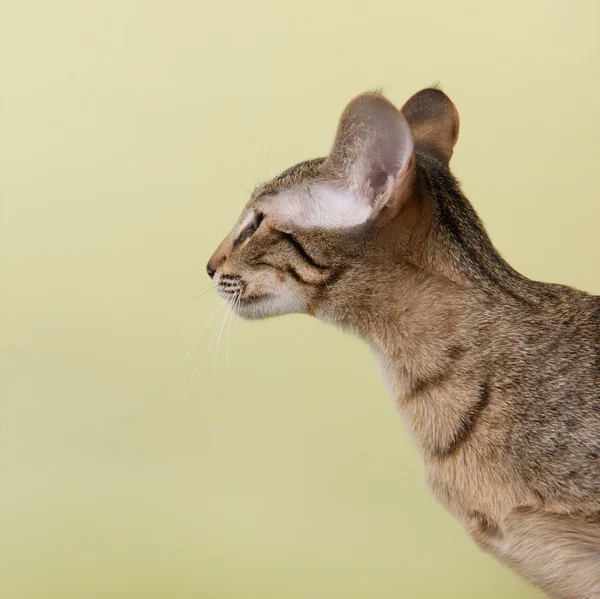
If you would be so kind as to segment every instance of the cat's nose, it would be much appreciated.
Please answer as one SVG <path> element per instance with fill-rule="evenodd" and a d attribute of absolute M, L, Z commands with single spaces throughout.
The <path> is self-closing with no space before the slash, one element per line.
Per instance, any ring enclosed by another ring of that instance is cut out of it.
<path fill-rule="evenodd" d="M 227 259 L 227 255 L 230 244 L 229 238 L 225 238 L 214 253 L 210 257 L 208 262 L 206 268 L 207 273 L 211 279 L 215 276 L 217 269 L 223 266 Z"/>
<path fill-rule="evenodd" d="M 216 268 L 214 267 L 210 261 L 209 261 L 206 267 L 207 274 L 208 274 L 211 279 L 213 278 L 216 272 Z"/>

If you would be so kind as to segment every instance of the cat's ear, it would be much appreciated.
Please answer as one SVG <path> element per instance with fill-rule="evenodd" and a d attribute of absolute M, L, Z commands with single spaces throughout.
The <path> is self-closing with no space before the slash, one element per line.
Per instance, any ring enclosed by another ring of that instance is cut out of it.
<path fill-rule="evenodd" d="M 459 130 L 459 117 L 457 109 L 450 99 L 440 90 L 436 88 L 428 88 L 422 90 L 411 97 L 404 105 L 401 110 L 409 124 L 416 149 L 431 155 L 447 167 L 448 165 L 458 138 Z"/>
<path fill-rule="evenodd" d="M 332 150 L 327 160 L 330 167 L 341 179 L 346 190 L 351 195 L 356 211 L 374 218 L 385 208 L 385 215 L 392 216 L 397 212 L 402 201 L 407 184 L 413 181 L 410 171 L 414 170 L 413 143 L 409 126 L 405 118 L 399 110 L 383 96 L 377 93 L 364 93 L 353 99 L 348 105 L 341 116 Z"/>

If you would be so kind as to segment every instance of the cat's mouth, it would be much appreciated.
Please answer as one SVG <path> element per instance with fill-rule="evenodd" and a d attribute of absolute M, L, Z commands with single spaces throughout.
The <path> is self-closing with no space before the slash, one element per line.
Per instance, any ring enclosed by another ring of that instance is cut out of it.
<path fill-rule="evenodd" d="M 239 301 L 240 305 L 244 305 L 247 306 L 255 304 L 261 301 L 267 300 L 272 298 L 274 294 L 264 293 L 262 294 L 257 294 L 246 296 L 242 295 Z"/>

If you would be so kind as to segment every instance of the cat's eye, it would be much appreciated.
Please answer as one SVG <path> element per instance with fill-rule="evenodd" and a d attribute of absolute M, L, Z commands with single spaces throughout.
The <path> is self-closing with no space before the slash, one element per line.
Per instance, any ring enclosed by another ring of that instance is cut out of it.
<path fill-rule="evenodd" d="M 264 219 L 265 215 L 261 212 L 257 211 L 253 213 L 253 219 L 245 228 L 240 234 L 234 242 L 234 248 L 240 244 L 251 237 L 257 230 Z"/>
<path fill-rule="evenodd" d="M 264 219 L 265 215 L 261 212 L 255 211 L 253 216 L 253 220 L 252 223 L 255 230 L 257 230 Z"/>

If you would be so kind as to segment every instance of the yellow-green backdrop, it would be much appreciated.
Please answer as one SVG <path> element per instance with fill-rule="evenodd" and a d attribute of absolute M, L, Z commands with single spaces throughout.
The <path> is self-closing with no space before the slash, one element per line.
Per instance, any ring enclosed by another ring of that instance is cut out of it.
<path fill-rule="evenodd" d="M 463 124 L 452 166 L 502 252 L 515 267 L 531 277 L 566 283 L 600 294 L 597 183 L 600 129 L 600 4 L 596 1 L 370 1 L 105 1 L 25 0 L 3 4 L 0 14 L 2 49 L 1 204 L 0 593 L 3 599 L 206 599 L 538 598 L 542 595 L 478 550 L 425 490 L 420 460 L 377 375 L 370 351 L 356 340 L 302 316 L 257 323 L 235 322 L 224 330 L 215 364 L 215 339 L 223 321 L 219 315 L 178 370 L 199 329 L 218 302 L 211 292 L 188 303 L 188 297 L 208 282 L 203 265 L 236 218 L 255 183 L 300 160 L 327 152 L 340 110 L 354 94 L 380 86 L 399 105 L 420 88 L 439 81 L 460 109 Z"/>

